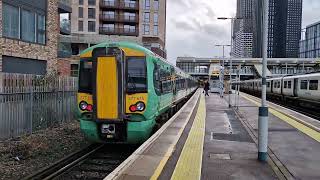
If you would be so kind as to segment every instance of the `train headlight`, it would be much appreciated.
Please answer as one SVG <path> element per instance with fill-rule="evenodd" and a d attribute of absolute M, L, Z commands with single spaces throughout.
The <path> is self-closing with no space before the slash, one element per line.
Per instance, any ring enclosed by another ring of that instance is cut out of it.
<path fill-rule="evenodd" d="M 83 101 L 82 100 L 79 104 L 79 108 L 83 111 L 87 109 L 88 105 L 87 102 Z"/>
<path fill-rule="evenodd" d="M 138 102 L 135 104 L 130 106 L 129 109 L 131 112 L 140 111 L 146 110 L 145 109 L 145 104 L 142 102 Z"/>
<path fill-rule="evenodd" d="M 138 102 L 136 105 L 137 110 L 139 111 L 143 111 L 145 108 L 145 104 L 142 102 Z"/>

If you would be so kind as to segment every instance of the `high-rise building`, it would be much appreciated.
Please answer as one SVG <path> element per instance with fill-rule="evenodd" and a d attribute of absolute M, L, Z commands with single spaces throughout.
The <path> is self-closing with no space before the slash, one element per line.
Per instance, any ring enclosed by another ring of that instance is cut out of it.
<path fill-rule="evenodd" d="M 239 18 L 235 20 L 234 19 L 233 38 L 233 49 L 232 56 L 235 57 L 249 58 L 252 57 L 252 39 L 253 34 L 252 32 L 253 28 L 252 19 L 252 1 L 254 0 L 237 0 L 237 9 L 236 18 Z"/>
<path fill-rule="evenodd" d="M 302 0 L 269 0 L 268 40 L 268 57 L 279 58 L 293 58 L 298 57 L 299 49 L 299 42 L 301 34 L 302 8 Z M 261 57 L 262 55 L 261 51 L 262 29 L 262 0 L 253 0 L 253 28 L 253 57 Z"/>
<path fill-rule="evenodd" d="M 74 0 L 72 5 L 71 26 L 72 35 L 63 37 L 61 41 L 71 42 L 72 55 L 78 55 L 83 50 L 90 46 L 107 41 L 129 41 L 138 43 L 150 49 L 161 56 L 166 57 L 165 43 L 166 31 L 166 0 Z"/>
<path fill-rule="evenodd" d="M 305 35 L 304 39 L 300 41 L 299 57 L 302 58 L 316 58 L 320 57 L 320 21 L 317 22 L 312 24 L 311 24 L 306 27 Z"/>

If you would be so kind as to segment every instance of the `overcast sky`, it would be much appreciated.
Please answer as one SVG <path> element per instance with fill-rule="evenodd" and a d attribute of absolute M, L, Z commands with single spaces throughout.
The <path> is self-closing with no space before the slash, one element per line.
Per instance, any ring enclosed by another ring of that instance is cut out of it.
<path fill-rule="evenodd" d="M 215 47 L 214 44 L 230 44 L 230 21 L 217 20 L 217 17 L 223 16 L 230 17 L 235 16 L 236 10 L 236 0 L 167 0 L 167 30 L 166 45 L 168 58 L 171 62 L 175 63 L 177 56 L 211 57 L 218 56 L 222 56 L 222 47 Z M 302 27 L 317 21 L 320 21 L 320 0 L 303 0 L 303 10 Z M 225 52 L 229 55 L 229 48 Z"/>

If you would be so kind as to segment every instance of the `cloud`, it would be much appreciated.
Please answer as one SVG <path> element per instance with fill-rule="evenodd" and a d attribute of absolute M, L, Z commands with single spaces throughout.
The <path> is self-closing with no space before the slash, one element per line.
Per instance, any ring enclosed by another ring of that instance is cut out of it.
<path fill-rule="evenodd" d="M 232 17 L 236 15 L 236 4 L 237 0 L 167 0 L 167 37 L 166 42 L 168 58 L 171 62 L 175 63 L 177 57 L 180 56 L 211 57 L 218 56 L 222 56 L 222 48 L 214 47 L 215 44 L 230 44 L 230 21 L 225 21 L 217 20 L 217 17 L 223 16 Z M 320 0 L 303 0 L 303 13 L 302 26 L 304 27 L 309 24 L 316 22 L 320 20 Z M 229 54 L 229 49 L 225 49 L 225 54 Z"/>

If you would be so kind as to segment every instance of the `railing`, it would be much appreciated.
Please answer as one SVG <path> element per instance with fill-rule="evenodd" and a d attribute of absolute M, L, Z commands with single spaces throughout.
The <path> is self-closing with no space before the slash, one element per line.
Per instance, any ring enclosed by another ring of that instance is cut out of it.
<path fill-rule="evenodd" d="M 134 16 L 122 15 L 104 14 L 100 14 L 100 16 L 99 14 L 100 20 L 110 22 L 133 22 L 138 23 L 139 21 L 138 16 Z"/>
<path fill-rule="evenodd" d="M 134 36 L 138 36 L 139 32 L 138 28 L 137 28 L 133 30 L 134 29 L 124 28 L 119 28 L 105 27 L 101 27 L 100 26 L 99 31 L 101 34 L 112 35 L 125 35 Z"/>
<path fill-rule="evenodd" d="M 138 10 L 139 8 L 139 4 L 135 2 L 132 2 L 120 1 L 119 7 L 122 9 L 127 9 Z"/>
<path fill-rule="evenodd" d="M 70 35 L 71 33 L 71 21 L 67 19 L 64 19 L 60 20 L 60 30 L 61 34 Z"/>
<path fill-rule="evenodd" d="M 0 73 L 0 139 L 6 139 L 16 137 L 25 134 L 29 134 L 38 130 L 57 126 L 62 123 L 69 122 L 76 118 L 77 102 L 76 103 L 77 79 L 71 77 L 41 76 L 5 73 Z"/>
<path fill-rule="evenodd" d="M 119 2 L 117 1 L 111 1 L 105 0 L 101 0 L 100 3 L 100 7 L 103 8 L 118 8 L 119 6 Z"/>
<path fill-rule="evenodd" d="M 131 10 L 138 10 L 139 8 L 139 3 L 135 2 L 119 1 L 121 2 L 117 1 L 103 0 L 101 1 L 100 2 L 100 7 L 103 8 L 117 8 Z"/>

